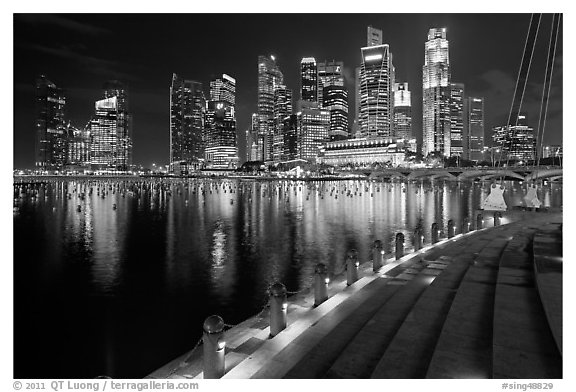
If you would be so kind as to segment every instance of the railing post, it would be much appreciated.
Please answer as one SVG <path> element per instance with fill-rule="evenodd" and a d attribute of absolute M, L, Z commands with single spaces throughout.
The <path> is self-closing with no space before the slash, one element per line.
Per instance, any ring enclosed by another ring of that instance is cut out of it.
<path fill-rule="evenodd" d="M 423 236 L 421 228 L 420 229 L 419 227 L 415 229 L 414 234 L 414 250 L 416 251 L 420 250 L 423 246 Z"/>
<path fill-rule="evenodd" d="M 470 228 L 470 224 L 469 219 L 468 217 L 464 217 L 462 223 L 461 233 L 464 234 L 468 233 Z"/>
<path fill-rule="evenodd" d="M 495 227 L 500 225 L 500 221 L 501 217 L 502 216 L 500 211 L 496 211 L 495 213 L 494 211 L 494 225 Z"/>
<path fill-rule="evenodd" d="M 395 255 L 396 261 L 404 256 L 404 246 L 405 238 L 403 233 L 397 233 L 395 239 Z"/>
<path fill-rule="evenodd" d="M 483 228 L 483 215 L 480 213 L 478 213 L 476 219 L 476 230 L 479 230 Z"/>
<path fill-rule="evenodd" d="M 329 280 L 326 265 L 322 263 L 318 263 L 315 267 L 314 295 L 314 306 L 318 306 L 323 302 L 328 299 L 328 288 Z"/>
<path fill-rule="evenodd" d="M 383 256 L 384 252 L 383 250 L 382 243 L 380 240 L 376 240 L 374 243 L 372 251 L 373 261 L 373 271 L 376 272 L 382 267 Z"/>
<path fill-rule="evenodd" d="M 223 377 L 225 370 L 225 342 L 223 338 L 224 322 L 221 316 L 213 315 L 204 320 L 203 331 L 203 366 L 204 364 L 203 375 L 204 379 L 217 379 Z"/>
<path fill-rule="evenodd" d="M 358 280 L 358 269 L 359 265 L 358 258 L 358 252 L 354 249 L 352 249 L 347 252 L 346 268 L 347 284 L 349 286 Z"/>
<path fill-rule="evenodd" d="M 439 236 L 439 232 L 438 225 L 435 221 L 431 226 L 431 243 L 434 244 L 438 242 Z"/>
<path fill-rule="evenodd" d="M 287 292 L 285 286 L 281 283 L 277 282 L 270 287 L 270 336 L 276 336 L 280 332 L 286 328 L 287 322 Z"/>
<path fill-rule="evenodd" d="M 454 223 L 452 219 L 449 219 L 447 225 L 447 237 L 450 238 L 454 237 L 455 233 Z"/>

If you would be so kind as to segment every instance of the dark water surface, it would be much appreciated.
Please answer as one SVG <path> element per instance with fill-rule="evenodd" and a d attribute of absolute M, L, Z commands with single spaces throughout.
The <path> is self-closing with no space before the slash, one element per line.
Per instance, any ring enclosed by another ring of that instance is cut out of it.
<path fill-rule="evenodd" d="M 45 180 L 31 183 L 27 180 L 16 180 L 14 186 L 14 378 L 91 378 L 103 374 L 117 378 L 140 378 L 193 347 L 201 335 L 203 319 L 212 314 L 220 314 L 228 324 L 235 324 L 259 312 L 267 302 L 266 288 L 276 280 L 283 282 L 291 292 L 311 286 L 314 265 L 319 262 L 327 263 L 332 272 L 337 272 L 348 249 L 357 248 L 361 262 L 368 260 L 373 240 L 382 240 L 386 251 L 390 253 L 395 233 L 402 231 L 411 247 L 411 233 L 418 224 L 422 225 L 427 243 L 430 237 L 430 225 L 435 221 L 445 229 L 448 219 L 453 219 L 458 229 L 463 216 L 472 216 L 489 193 L 489 183 L 395 183 L 360 181 L 319 182 L 226 180 Z M 544 206 L 558 207 L 562 205 L 562 190 L 559 184 L 547 184 L 539 187 L 538 195 Z M 505 198 L 509 206 L 520 205 L 526 192 L 525 184 L 506 182 Z"/>

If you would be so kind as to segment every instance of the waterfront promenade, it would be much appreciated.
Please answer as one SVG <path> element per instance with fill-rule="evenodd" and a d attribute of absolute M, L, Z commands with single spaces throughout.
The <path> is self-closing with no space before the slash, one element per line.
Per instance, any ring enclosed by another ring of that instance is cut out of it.
<path fill-rule="evenodd" d="M 268 309 L 226 331 L 225 378 L 562 378 L 562 214 L 558 212 L 514 212 L 504 213 L 505 224 L 496 228 L 486 212 L 484 229 L 446 239 L 396 260 L 390 258 L 378 272 L 372 272 L 372 262 L 361 259 L 358 281 L 348 287 L 344 276 L 331 278 L 328 300 L 314 308 L 312 291 L 303 291 L 288 298 L 288 327 L 271 339 Z M 150 374 L 147 378 L 203 378 L 202 344 Z M 183 346 L 191 346 L 196 342 L 182 342 Z"/>

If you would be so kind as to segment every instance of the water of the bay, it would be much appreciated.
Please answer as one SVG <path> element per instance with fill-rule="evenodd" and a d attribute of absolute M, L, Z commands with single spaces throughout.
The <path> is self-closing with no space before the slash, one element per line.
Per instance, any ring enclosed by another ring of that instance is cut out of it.
<path fill-rule="evenodd" d="M 203 319 L 212 314 L 221 315 L 227 324 L 235 324 L 259 312 L 266 303 L 267 287 L 275 281 L 283 282 L 291 292 L 311 286 L 314 264 L 325 262 L 332 273 L 339 273 L 347 250 L 356 248 L 361 262 L 369 260 L 373 242 L 381 239 L 387 252 L 391 251 L 395 233 L 403 232 L 410 247 L 414 228 L 421 225 L 428 243 L 431 224 L 436 221 L 445 232 L 448 220 L 453 219 L 458 229 L 465 215 L 474 220 L 478 209 L 490 190 L 490 183 L 424 182 L 322 181 L 314 182 L 213 179 L 168 180 L 81 179 L 33 181 L 16 178 L 14 186 L 14 378 L 90 378 L 103 375 L 119 378 L 140 378 L 193 347 L 201 336 Z M 560 207 L 562 203 L 562 184 L 543 183 L 537 191 L 543 207 Z M 505 199 L 510 208 L 522 205 L 527 185 L 506 181 Z"/>

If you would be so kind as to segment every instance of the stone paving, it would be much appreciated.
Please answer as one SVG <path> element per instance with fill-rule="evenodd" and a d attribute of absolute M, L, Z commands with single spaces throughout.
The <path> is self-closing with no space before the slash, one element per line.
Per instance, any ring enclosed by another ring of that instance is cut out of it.
<path fill-rule="evenodd" d="M 372 272 L 371 263 L 361 264 L 358 282 L 346 288 L 344 277 L 334 277 L 330 285 L 329 300 L 313 308 L 311 292 L 304 292 L 289 298 L 288 327 L 273 338 L 269 338 L 268 315 L 267 309 L 226 332 L 226 378 L 544 378 L 562 378 L 562 316 L 561 213 L 518 213 L 506 214 L 509 224 L 461 235 L 408 255 L 397 261 L 391 260 L 377 273 Z M 149 378 L 202 378 L 202 351 L 199 347 L 152 373 Z"/>

